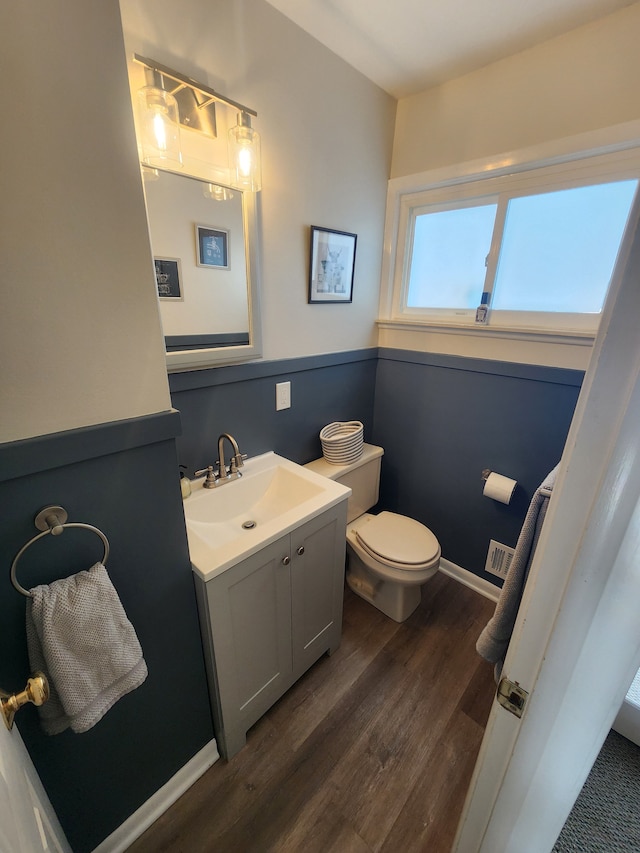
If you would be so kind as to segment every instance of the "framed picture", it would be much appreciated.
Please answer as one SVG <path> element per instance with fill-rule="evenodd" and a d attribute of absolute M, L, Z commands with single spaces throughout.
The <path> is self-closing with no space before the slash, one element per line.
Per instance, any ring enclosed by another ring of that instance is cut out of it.
<path fill-rule="evenodd" d="M 357 235 L 332 229 L 311 226 L 309 288 L 308 303 L 321 303 L 352 302 L 352 296 Z"/>
<path fill-rule="evenodd" d="M 196 225 L 197 266 L 226 270 L 230 270 L 229 255 L 229 231 L 222 229 L 199 225 Z"/>
<path fill-rule="evenodd" d="M 183 296 L 181 284 L 181 280 L 180 259 L 174 258 L 166 258 L 154 257 L 154 262 L 158 296 L 160 300 L 171 300 L 169 301 L 183 300 Z"/>

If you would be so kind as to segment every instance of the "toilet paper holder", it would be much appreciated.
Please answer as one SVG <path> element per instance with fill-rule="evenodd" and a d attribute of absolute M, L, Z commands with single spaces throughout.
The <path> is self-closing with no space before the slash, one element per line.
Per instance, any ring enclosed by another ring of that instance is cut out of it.
<path fill-rule="evenodd" d="M 517 481 L 510 478 L 487 469 L 483 469 L 482 473 L 483 487 L 483 495 L 486 497 L 504 504 L 510 504 L 517 485 Z"/>

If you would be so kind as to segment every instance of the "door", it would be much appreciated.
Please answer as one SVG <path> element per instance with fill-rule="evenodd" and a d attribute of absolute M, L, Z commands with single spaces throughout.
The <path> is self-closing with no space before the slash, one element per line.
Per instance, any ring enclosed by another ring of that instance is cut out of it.
<path fill-rule="evenodd" d="M 0 718 L 0 853 L 35 853 L 39 850 L 61 853 L 72 853 L 40 780 L 27 752 L 16 725 L 9 731 Z"/>
<path fill-rule="evenodd" d="M 290 550 L 290 539 L 288 534 L 207 582 L 206 591 L 214 662 L 221 713 L 221 745 L 224 756 L 229 759 L 245 744 L 247 731 L 284 692 L 292 683 Z"/>
<path fill-rule="evenodd" d="M 640 260 L 639 201 L 636 197 L 590 364 L 567 441 L 556 484 L 502 673 L 530 694 L 521 720 L 494 702 L 453 849 L 459 853 L 548 853 L 552 848 L 640 666 L 640 622 L 637 617 L 637 602 L 640 598 L 640 444 Z"/>
<path fill-rule="evenodd" d="M 326 651 L 333 652 L 339 646 L 342 629 L 342 608 L 346 538 L 346 500 L 343 503 L 303 525 L 291 534 L 292 638 L 294 678 L 298 678 Z"/>

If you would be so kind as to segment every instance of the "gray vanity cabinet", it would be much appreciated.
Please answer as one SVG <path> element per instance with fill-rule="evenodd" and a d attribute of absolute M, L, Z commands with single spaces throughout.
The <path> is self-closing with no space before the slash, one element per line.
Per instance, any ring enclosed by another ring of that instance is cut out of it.
<path fill-rule="evenodd" d="M 333 652 L 340 644 L 342 624 L 346 530 L 346 500 L 336 508 L 306 523 L 291 534 L 292 641 L 294 681 L 298 678 L 326 651 Z"/>
<path fill-rule="evenodd" d="M 245 745 L 247 731 L 322 654 L 333 651 L 340 645 L 344 575 L 346 505 L 345 500 L 207 582 L 196 576 L 196 585 L 218 749 L 228 760 Z"/>

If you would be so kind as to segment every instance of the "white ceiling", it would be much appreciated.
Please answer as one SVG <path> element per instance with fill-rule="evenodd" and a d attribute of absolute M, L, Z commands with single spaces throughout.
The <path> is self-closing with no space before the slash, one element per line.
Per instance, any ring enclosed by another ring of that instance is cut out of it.
<path fill-rule="evenodd" d="M 278 10 L 386 91 L 398 98 L 421 91 L 469 72 L 633 4 L 634 0 L 267 0 Z"/>

